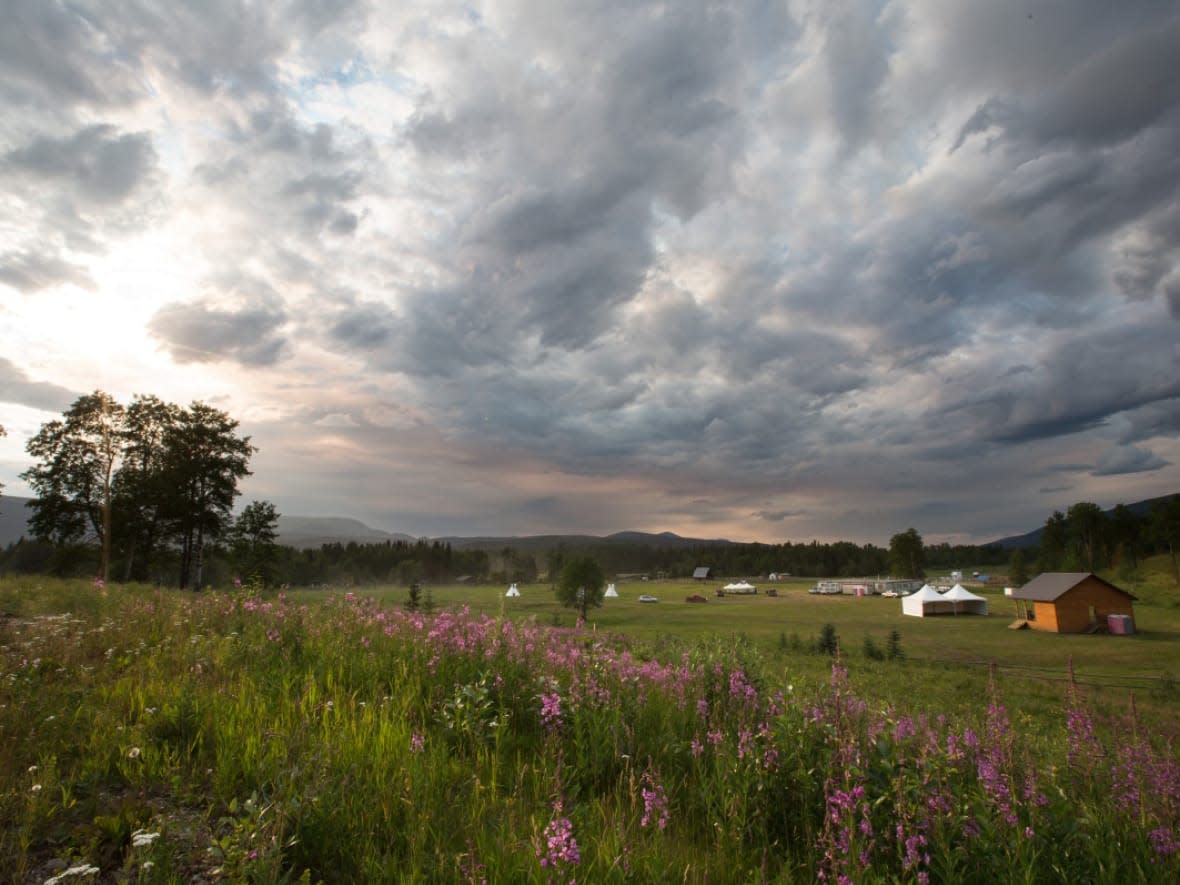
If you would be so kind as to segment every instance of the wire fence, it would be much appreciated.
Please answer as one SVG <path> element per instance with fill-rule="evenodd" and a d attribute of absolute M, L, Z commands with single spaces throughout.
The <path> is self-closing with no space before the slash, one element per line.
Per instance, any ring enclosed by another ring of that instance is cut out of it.
<path fill-rule="evenodd" d="M 1071 668 L 1055 668 L 1005 664 L 985 659 L 935 659 L 931 662 L 936 664 L 991 668 L 998 674 L 1008 673 L 1019 674 L 1021 678 L 1060 683 L 1073 683 L 1077 685 L 1100 688 L 1166 690 L 1175 690 L 1177 686 L 1176 675 L 1166 671 L 1155 674 L 1143 674 L 1080 672 Z"/>

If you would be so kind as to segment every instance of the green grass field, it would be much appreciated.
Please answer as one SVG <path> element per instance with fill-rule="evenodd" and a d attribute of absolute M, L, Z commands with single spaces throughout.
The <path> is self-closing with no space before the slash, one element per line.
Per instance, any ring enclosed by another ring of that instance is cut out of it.
<path fill-rule="evenodd" d="M 827 678 L 826 658 L 804 653 L 828 623 L 834 627 L 857 686 L 887 702 L 928 711 L 966 710 L 976 706 L 991 677 L 1000 681 L 1013 704 L 1031 715 L 1058 704 L 1072 664 L 1075 679 L 1091 691 L 1097 703 L 1110 712 L 1128 705 L 1133 694 L 1138 710 L 1164 727 L 1174 718 L 1173 706 L 1180 698 L 1180 608 L 1171 603 L 1180 593 L 1170 588 L 1161 560 L 1149 574 L 1149 582 L 1137 588 L 1135 636 L 1055 634 L 1008 628 L 1016 618 L 1015 604 L 997 588 L 972 590 L 988 599 L 989 614 L 919 618 L 903 615 L 900 598 L 811 595 L 812 580 L 774 584 L 778 596 L 714 596 L 720 582 L 656 581 L 616 584 L 619 599 L 607 599 L 587 616 L 590 628 L 654 643 L 689 642 L 706 639 L 739 640 L 782 662 L 783 679 L 817 684 Z M 503 586 L 430 586 L 433 603 L 439 608 L 465 606 L 477 613 L 536 619 L 539 623 L 572 626 L 577 613 L 558 605 L 549 584 L 519 585 L 521 597 L 505 599 Z M 884 649 L 892 630 L 900 634 L 904 662 L 865 660 L 865 637 Z M 357 589 L 385 603 L 399 605 L 409 596 L 406 588 Z M 294 592 L 296 599 L 312 602 L 331 590 Z M 637 602 L 641 593 L 657 596 L 657 604 Z M 705 604 L 685 602 L 693 593 L 708 597 Z"/>
<path fill-rule="evenodd" d="M 1015 604 L 998 591 L 978 591 L 988 599 L 988 617 L 966 615 L 917 618 L 902 615 L 901 600 L 881 597 L 825 596 L 808 594 L 809 584 L 777 585 L 778 595 L 713 597 L 714 584 L 662 581 L 616 586 L 620 596 L 591 611 L 587 620 L 592 627 L 645 639 L 675 638 L 680 639 L 737 635 L 770 648 L 793 634 L 805 640 L 818 634 L 824 623 L 834 625 L 846 650 L 855 654 L 867 634 L 882 643 L 893 629 L 901 633 L 907 658 L 930 663 L 973 663 L 994 661 L 1000 665 L 1056 668 L 1065 672 L 1072 657 L 1077 675 L 1180 676 L 1180 609 L 1150 604 L 1136 605 L 1136 634 L 1130 637 L 1048 634 L 1030 630 L 1013 631 L 1007 627 L 1016 617 Z M 540 622 L 573 625 L 575 613 L 558 605 L 548 584 L 520 585 L 520 598 L 504 598 L 501 586 L 437 586 L 430 589 L 436 607 L 467 606 L 477 613 L 537 618 Z M 405 601 L 408 592 L 402 587 L 356 591 L 394 605 Z M 325 591 L 298 591 L 292 597 L 306 601 L 322 595 Z M 688 604 L 684 598 L 695 593 L 709 597 L 705 604 Z M 639 603 L 639 594 L 657 595 L 658 604 Z"/>
<path fill-rule="evenodd" d="M 990 617 L 905 618 L 898 599 L 812 596 L 804 583 L 778 587 L 779 596 L 714 597 L 714 585 L 658 581 L 623 585 L 576 630 L 574 617 L 545 585 L 522 586 L 520 599 L 504 598 L 504 587 L 430 586 L 430 613 L 405 611 L 405 588 L 263 592 L 250 588 L 203 593 L 21 577 L 0 584 L 0 882 L 59 882 L 58 874 L 157 885 L 187 882 L 570 882 L 803 883 L 826 879 L 865 882 L 1175 881 L 1180 862 L 1180 744 L 1176 718 L 1180 617 L 1169 583 L 1157 580 L 1142 591 L 1135 636 L 1062 636 L 1011 630 L 1012 602 L 989 592 Z M 841 640 L 836 660 L 816 647 L 826 624 Z M 894 630 L 903 654 L 880 658 Z"/>

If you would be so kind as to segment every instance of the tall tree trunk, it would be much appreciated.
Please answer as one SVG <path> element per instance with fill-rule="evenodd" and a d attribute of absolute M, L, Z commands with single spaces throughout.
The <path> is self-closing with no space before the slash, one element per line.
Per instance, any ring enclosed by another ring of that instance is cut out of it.
<path fill-rule="evenodd" d="M 131 579 L 136 552 L 136 542 L 134 536 L 129 545 L 123 571 L 123 578 L 124 582 L 130 581 Z"/>
<path fill-rule="evenodd" d="M 184 589 L 188 587 L 189 581 L 192 551 L 192 534 L 191 529 L 185 531 L 182 542 L 179 583 L 178 584 L 179 588 Z"/>
<path fill-rule="evenodd" d="M 202 585 L 204 540 L 203 533 L 203 526 L 198 526 L 195 547 L 193 574 L 193 584 L 192 588 L 194 592 L 199 591 Z"/>
<path fill-rule="evenodd" d="M 104 583 L 108 580 L 109 574 L 111 538 L 111 486 L 109 467 L 104 482 L 104 495 L 102 511 L 103 531 L 100 570 L 100 578 Z"/>

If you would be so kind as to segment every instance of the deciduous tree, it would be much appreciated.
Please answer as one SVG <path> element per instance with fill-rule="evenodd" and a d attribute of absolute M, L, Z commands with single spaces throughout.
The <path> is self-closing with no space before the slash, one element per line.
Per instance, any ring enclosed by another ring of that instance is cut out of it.
<path fill-rule="evenodd" d="M 180 411 L 175 422 L 166 428 L 164 435 L 165 453 L 163 478 L 176 491 L 169 501 L 168 513 L 180 548 L 181 560 L 179 585 L 197 590 L 202 586 L 205 545 L 222 537 L 229 529 L 234 500 L 239 493 L 238 481 L 251 474 L 248 468 L 249 458 L 256 450 L 249 438 L 236 436 L 238 423 L 224 412 L 202 402 L 193 402 L 188 409 Z"/>
<path fill-rule="evenodd" d="M 90 534 L 101 548 L 99 578 L 108 578 L 112 528 L 112 488 L 116 469 L 122 457 L 122 436 L 125 411 L 111 396 L 99 390 L 78 399 L 63 415 L 63 420 L 47 422 L 28 443 L 25 449 L 39 462 L 20 475 L 36 493 L 36 498 L 31 504 L 30 528 L 35 536 L 65 544 L 81 541 Z"/>
<path fill-rule="evenodd" d="M 605 577 L 601 567 L 593 557 L 583 556 L 567 560 L 562 568 L 556 590 L 557 597 L 563 606 L 578 609 L 581 619 L 585 619 L 588 608 L 602 606 L 605 583 Z"/>
<path fill-rule="evenodd" d="M 123 463 L 114 482 L 114 511 L 120 530 L 115 549 L 122 555 L 124 580 L 136 579 L 145 580 L 149 577 L 148 567 L 167 538 L 167 525 L 165 517 L 173 490 L 165 480 L 164 469 L 166 462 L 166 432 L 177 422 L 181 409 L 174 404 L 167 403 L 154 396 L 137 395 L 126 409 L 123 432 Z"/>

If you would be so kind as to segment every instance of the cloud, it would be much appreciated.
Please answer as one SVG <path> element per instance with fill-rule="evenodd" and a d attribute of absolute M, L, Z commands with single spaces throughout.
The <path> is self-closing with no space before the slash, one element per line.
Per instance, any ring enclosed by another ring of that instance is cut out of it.
<path fill-rule="evenodd" d="M 1106 450 L 1099 456 L 1093 472 L 1093 476 L 1108 476 L 1155 471 L 1167 467 L 1170 463 L 1148 450 L 1129 445 L 1113 446 Z"/>
<path fill-rule="evenodd" d="M 127 198 L 154 170 L 157 159 L 149 132 L 118 133 L 114 126 L 98 124 L 82 129 L 70 136 L 62 138 L 41 136 L 24 146 L 7 152 L 2 159 L 4 168 L 28 178 L 62 184 L 86 200 L 98 204 L 117 203 Z"/>
<path fill-rule="evenodd" d="M 53 254 L 33 254 L 22 250 L 0 255 L 0 282 L 26 293 L 35 292 L 62 284 L 69 284 L 93 291 L 96 284 L 86 269 Z"/>
<path fill-rule="evenodd" d="M 508 527 L 563 522 L 761 536 L 860 536 L 880 541 L 910 525 L 951 534 L 1002 529 L 1056 502 L 1043 477 L 1093 500 L 1169 480 L 1180 452 L 1180 353 L 1173 342 L 1180 311 L 1180 18 L 1166 3 L 1086 1 L 1034 9 L 1017 0 L 746 4 L 509 0 L 500 4 L 288 2 L 243 8 L 239 2 L 21 3 L 0 40 L 0 158 L 7 247 L 0 261 L 0 321 L 19 364 L 45 366 L 49 383 L 87 372 L 128 386 L 139 371 L 173 400 L 224 396 L 250 420 L 268 425 L 268 483 L 298 473 L 323 497 L 347 488 L 351 499 L 415 532 L 491 520 Z M 72 335 L 72 353 L 22 351 L 20 341 L 48 341 L 33 318 L 91 316 L 96 303 L 121 322 L 124 369 L 111 367 L 101 333 Z M 306 450 L 287 443 L 276 414 L 306 436 Z"/>
<path fill-rule="evenodd" d="M 26 372 L 4 357 L 0 357 L 0 401 L 24 406 L 46 412 L 62 412 L 81 395 L 49 382 L 31 381 Z"/>
<path fill-rule="evenodd" d="M 281 333 L 286 317 L 282 309 L 263 306 L 221 307 L 206 301 L 170 304 L 160 308 L 151 319 L 149 329 L 161 341 L 175 360 L 181 363 L 202 363 L 228 360 L 246 367 L 261 367 L 273 365 L 282 358 L 286 342 Z"/>
<path fill-rule="evenodd" d="M 6 26 L 0 32 L 0 96 L 20 106 L 49 107 L 79 103 L 101 106 L 126 102 L 141 94 L 142 88 L 126 65 L 112 60 L 100 29 L 94 27 L 94 18 L 77 5 L 37 0 L 12 0 L 6 7 Z"/>

